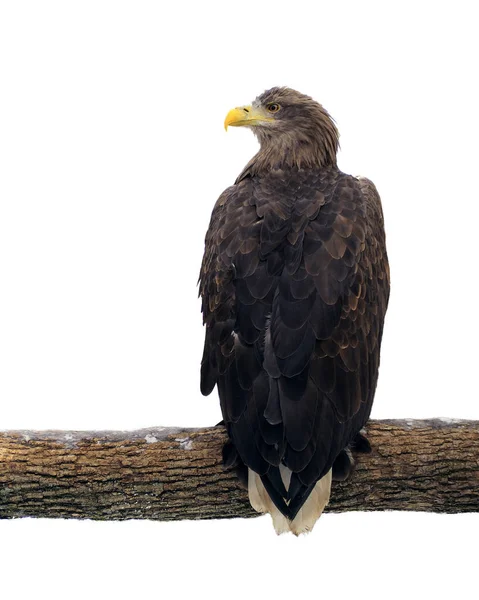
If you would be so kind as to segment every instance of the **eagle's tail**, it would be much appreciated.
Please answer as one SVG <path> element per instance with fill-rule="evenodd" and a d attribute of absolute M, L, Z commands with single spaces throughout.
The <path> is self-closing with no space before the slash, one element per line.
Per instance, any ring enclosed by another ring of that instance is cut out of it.
<path fill-rule="evenodd" d="M 277 507 L 266 490 L 260 475 L 248 468 L 248 492 L 251 505 L 258 512 L 271 514 L 275 530 L 278 535 L 287 532 L 291 532 L 297 535 L 311 531 L 329 501 L 331 488 L 332 474 L 332 469 L 315 484 L 306 500 L 292 520 L 286 517 Z M 291 471 L 280 464 L 280 471 L 284 486 L 288 491 L 291 478 Z"/>

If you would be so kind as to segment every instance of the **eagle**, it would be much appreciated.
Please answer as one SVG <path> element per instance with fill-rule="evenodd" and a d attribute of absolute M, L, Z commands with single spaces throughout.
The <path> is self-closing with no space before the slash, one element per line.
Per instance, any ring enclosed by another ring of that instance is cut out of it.
<path fill-rule="evenodd" d="M 201 393 L 207 396 L 217 386 L 224 423 L 229 439 L 222 452 L 226 467 L 234 468 L 247 485 L 250 502 L 255 511 L 271 514 L 276 532 L 304 533 L 311 530 L 329 501 L 332 479 L 346 479 L 353 466 L 351 446 L 367 451 L 369 444 L 361 432 L 370 414 L 378 378 L 381 340 L 389 295 L 389 271 L 380 196 L 371 180 L 346 174 L 337 169 L 338 129 L 326 109 L 310 97 L 286 87 L 275 87 L 258 96 L 251 105 L 234 108 L 227 115 L 224 126 L 249 127 L 258 139 L 261 148 L 241 172 L 234 184 L 223 192 L 215 204 L 206 236 L 199 283 L 205 332 L 204 351 L 201 364 Z"/>

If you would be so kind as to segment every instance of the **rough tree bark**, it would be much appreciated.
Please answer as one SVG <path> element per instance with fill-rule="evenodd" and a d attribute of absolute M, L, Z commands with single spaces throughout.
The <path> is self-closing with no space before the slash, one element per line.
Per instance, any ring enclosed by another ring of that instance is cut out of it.
<path fill-rule="evenodd" d="M 233 473 L 224 471 L 221 461 L 221 449 L 226 437 L 223 427 L 200 429 L 156 428 L 127 432 L 0 431 L 0 518 L 35 517 L 85 518 L 103 520 L 144 519 L 167 520 L 248 517 L 257 515 L 249 505 L 246 493 Z M 328 512 L 394 510 L 429 511 L 450 513 L 479 511 L 479 422 L 436 419 L 420 421 L 399 420 L 371 421 L 366 431 L 373 449 L 371 453 L 356 455 L 356 468 L 351 478 L 345 483 L 334 483 Z"/>

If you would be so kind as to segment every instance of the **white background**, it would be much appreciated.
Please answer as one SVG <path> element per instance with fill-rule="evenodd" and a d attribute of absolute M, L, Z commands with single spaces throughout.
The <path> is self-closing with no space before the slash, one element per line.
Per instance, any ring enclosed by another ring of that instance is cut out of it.
<path fill-rule="evenodd" d="M 210 426 L 221 419 L 216 394 L 204 399 L 198 391 L 203 335 L 196 284 L 211 207 L 257 149 L 255 138 L 246 130 L 223 131 L 224 114 L 274 85 L 289 85 L 320 100 L 335 118 L 341 133 L 340 168 L 371 177 L 383 197 L 393 290 L 384 337 L 381 374 L 372 416 L 377 418 L 448 416 L 479 419 L 477 368 L 479 327 L 477 317 L 478 154 L 477 29 L 473 2 L 253 2 L 81 2 L 1 2 L 0 19 L 0 428 L 127 429 L 157 425 Z M 171 595 L 182 598 L 334 597 L 339 598 L 472 598 L 476 587 L 478 515 L 380 514 L 325 515 L 310 536 L 276 538 L 268 518 L 210 522 L 150 523 L 103 523 L 36 520 L 0 522 L 0 583 L 2 598 L 158 598 Z"/>

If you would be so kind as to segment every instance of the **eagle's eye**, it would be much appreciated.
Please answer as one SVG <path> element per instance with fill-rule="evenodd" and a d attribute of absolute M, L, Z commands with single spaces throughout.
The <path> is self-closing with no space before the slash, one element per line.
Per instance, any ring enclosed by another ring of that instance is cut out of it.
<path fill-rule="evenodd" d="M 281 107 L 280 106 L 279 104 L 275 103 L 271 103 L 267 105 L 267 109 L 270 113 L 274 113 L 279 111 Z"/>

